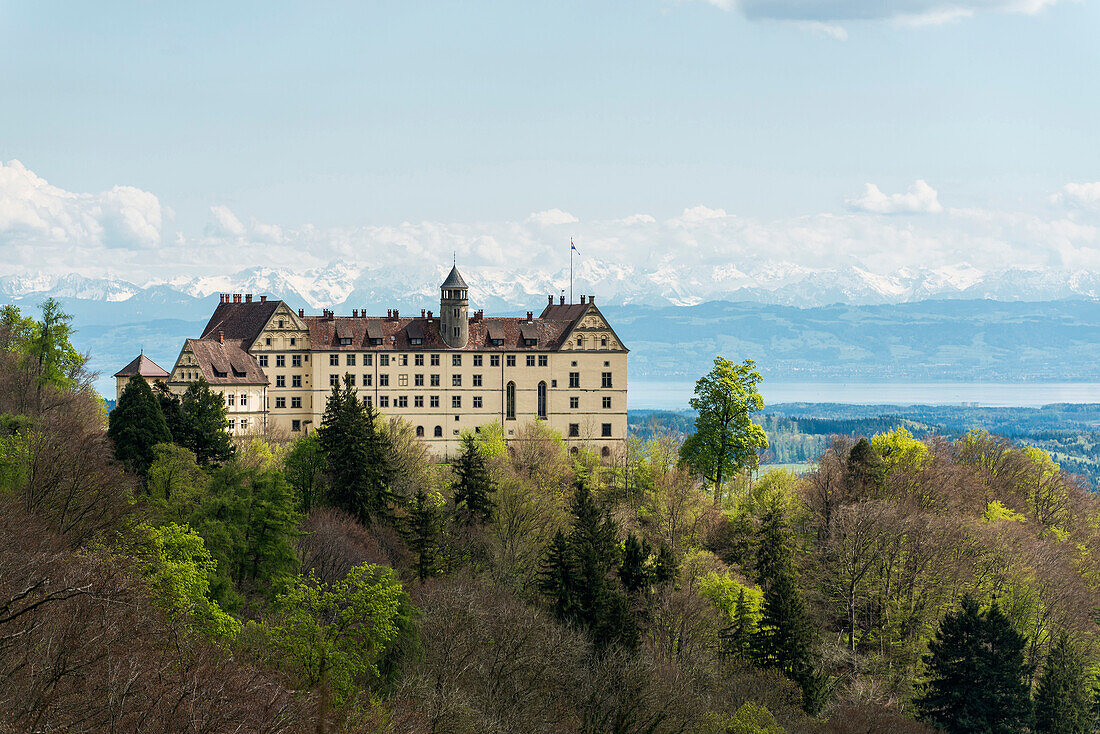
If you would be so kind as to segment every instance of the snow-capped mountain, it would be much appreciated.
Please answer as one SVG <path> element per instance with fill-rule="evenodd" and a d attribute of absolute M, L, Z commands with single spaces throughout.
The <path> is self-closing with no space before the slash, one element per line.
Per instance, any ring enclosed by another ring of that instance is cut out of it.
<path fill-rule="evenodd" d="M 950 298 L 1038 301 L 1072 298 L 1100 299 L 1100 273 L 1085 271 L 1049 271 L 1009 269 L 993 273 L 981 271 L 966 264 L 930 269 L 905 268 L 886 276 L 856 267 L 813 269 L 794 264 L 769 263 L 756 267 L 669 262 L 647 271 L 631 265 L 588 258 L 576 264 L 573 275 L 573 294 L 596 294 L 602 304 L 692 305 L 714 300 L 747 301 L 804 307 L 840 303 L 870 305 Z M 446 266 L 418 264 L 382 268 L 337 261 L 320 268 L 298 271 L 260 266 L 225 275 L 152 281 L 140 285 L 120 279 L 30 274 L 0 277 L 0 297 L 14 299 L 51 296 L 101 302 L 123 302 L 140 295 L 156 297 L 162 302 L 174 292 L 182 297 L 203 298 L 222 292 L 269 294 L 312 309 L 327 307 L 342 308 L 430 307 L 438 298 L 437 285 L 449 270 Z M 556 296 L 569 289 L 569 270 L 520 270 L 498 267 L 463 267 L 470 289 L 471 306 L 492 312 L 538 307 L 548 294 Z"/>

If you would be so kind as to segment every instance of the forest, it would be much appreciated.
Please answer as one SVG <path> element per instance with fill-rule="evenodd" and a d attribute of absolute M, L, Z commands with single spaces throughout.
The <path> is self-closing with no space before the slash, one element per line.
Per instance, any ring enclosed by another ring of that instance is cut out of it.
<path fill-rule="evenodd" d="M 688 436 L 636 437 L 608 461 L 593 451 L 573 451 L 540 421 L 524 422 L 507 444 L 499 423 L 464 436 L 462 452 L 448 463 L 433 461 L 408 426 L 363 406 L 352 387 L 333 388 L 321 428 L 302 438 L 268 433 L 230 441 L 222 400 L 200 380 L 178 396 L 134 378 L 109 416 L 72 341 L 71 321 L 49 300 L 37 315 L 5 306 L 0 316 L 0 731 L 700 733 L 1091 732 L 1097 728 L 1095 683 L 1100 540 L 1100 504 L 1083 480 L 1063 470 L 1048 452 L 974 429 L 954 439 L 895 427 L 866 436 L 834 436 L 810 472 L 752 471 L 768 443 L 754 416 L 754 367 L 717 360 L 692 401 L 698 414 Z"/>

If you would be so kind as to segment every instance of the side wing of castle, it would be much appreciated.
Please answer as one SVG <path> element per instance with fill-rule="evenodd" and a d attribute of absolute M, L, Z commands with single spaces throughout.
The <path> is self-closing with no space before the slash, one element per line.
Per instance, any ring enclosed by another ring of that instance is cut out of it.
<path fill-rule="evenodd" d="M 573 446 L 589 445 L 608 455 L 626 439 L 627 349 L 591 298 L 581 296 L 578 304 L 550 298 L 541 314 L 522 317 L 485 317 L 481 311 L 469 314 L 468 286 L 455 266 L 441 286 L 440 315 L 422 311 L 419 317 L 406 317 L 391 309 L 386 316 L 369 316 L 355 309 L 349 317 L 325 310 L 319 317 L 293 311 L 284 301 L 239 294 L 224 294 L 200 337 L 186 341 L 166 382 L 177 393 L 201 376 L 226 399 L 230 432 L 237 434 L 280 428 L 295 436 L 318 428 L 331 390 L 349 374 L 363 402 L 408 422 L 437 455 L 451 455 L 458 447 L 460 433 L 499 420 L 510 440 L 524 421 L 545 420 Z"/>

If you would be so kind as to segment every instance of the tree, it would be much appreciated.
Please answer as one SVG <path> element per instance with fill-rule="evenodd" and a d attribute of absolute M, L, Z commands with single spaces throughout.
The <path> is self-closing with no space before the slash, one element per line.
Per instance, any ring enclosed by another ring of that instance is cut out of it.
<path fill-rule="evenodd" d="M 148 472 L 146 488 L 149 503 L 156 508 L 162 521 L 173 521 L 184 522 L 197 507 L 209 481 L 209 477 L 200 468 L 192 451 L 171 443 L 165 443 L 154 446 L 154 460 Z"/>
<path fill-rule="evenodd" d="M 455 478 L 453 486 L 455 508 L 467 525 L 477 523 L 486 524 L 492 517 L 494 503 L 490 496 L 493 491 L 493 483 L 484 457 L 472 434 L 468 432 L 462 435 L 462 452 L 455 462 L 454 467 Z"/>
<path fill-rule="evenodd" d="M 284 459 L 284 471 L 287 478 L 298 494 L 300 513 L 309 514 L 320 489 L 325 463 L 321 446 L 316 431 L 296 441 Z"/>
<path fill-rule="evenodd" d="M 186 443 L 185 436 L 186 432 L 180 396 L 170 391 L 166 383 L 162 380 L 155 380 L 153 387 L 153 391 L 157 399 L 173 442 L 182 446 Z"/>
<path fill-rule="evenodd" d="M 1094 718 L 1092 714 L 1086 662 L 1082 655 L 1076 650 L 1068 633 L 1063 631 L 1056 636 L 1050 648 L 1045 664 L 1045 668 L 1039 680 L 1035 698 L 1035 731 L 1039 734 L 1086 734 L 1093 731 Z"/>
<path fill-rule="evenodd" d="M 627 537 L 624 543 L 622 561 L 619 571 L 619 576 L 625 588 L 631 593 L 636 593 L 646 587 L 651 583 L 653 575 L 647 565 L 651 552 L 649 544 L 644 538 L 640 541 L 632 531 Z"/>
<path fill-rule="evenodd" d="M 967 594 L 961 601 L 959 610 L 947 613 L 929 646 L 929 652 L 925 657 L 929 678 L 916 702 L 920 715 L 950 734 L 985 732 L 989 734 L 1015 734 L 1029 731 L 1031 705 L 1027 681 L 1028 671 L 1024 657 L 1025 638 L 1015 631 L 996 603 L 983 613 L 974 599 Z"/>
<path fill-rule="evenodd" d="M 49 386 L 64 389 L 74 386 L 76 376 L 86 363 L 86 357 L 78 353 L 71 343 L 71 338 L 74 332 L 71 325 L 72 317 L 63 311 L 60 303 L 51 297 L 41 305 L 42 320 L 37 322 L 33 332 L 23 349 L 26 364 L 36 381 L 35 408 L 41 411 L 43 390 Z"/>
<path fill-rule="evenodd" d="M 351 381 L 351 375 L 346 375 L 343 389 L 334 387 L 327 404 L 322 423 L 318 433 L 329 479 L 329 499 L 332 504 L 356 516 L 361 522 L 368 524 L 375 519 L 389 518 L 394 499 L 390 486 L 393 479 L 385 437 L 377 428 L 377 411 L 371 406 L 363 406 Z"/>
<path fill-rule="evenodd" d="M 123 391 L 114 410 L 109 415 L 108 435 L 114 443 L 116 458 L 131 471 L 144 477 L 155 458 L 154 447 L 158 444 L 167 443 L 172 440 L 157 401 L 145 379 L 136 375 L 131 377 Z"/>
<path fill-rule="evenodd" d="M 713 369 L 697 381 L 694 396 L 688 403 L 698 414 L 695 423 L 695 432 L 684 441 L 680 454 L 681 460 L 713 485 L 715 505 L 720 504 L 723 483 L 729 476 L 758 465 L 758 452 L 768 447 L 767 438 L 762 428 L 751 421 L 752 414 L 761 410 L 765 404 L 757 388 L 762 379 L 752 359 L 738 365 L 720 356 L 715 358 Z"/>
<path fill-rule="evenodd" d="M 861 438 L 849 451 L 847 462 L 847 475 L 850 485 L 859 493 L 855 496 L 875 495 L 884 486 L 885 482 L 887 467 L 870 442 L 865 438 Z"/>
<path fill-rule="evenodd" d="M 440 525 L 440 515 L 438 505 L 434 498 L 429 496 L 422 488 L 418 488 L 409 508 L 407 536 L 410 549 L 417 555 L 416 570 L 418 579 L 422 582 L 434 572 L 436 557 L 439 545 Z"/>
<path fill-rule="evenodd" d="M 222 396 L 212 390 L 207 382 L 201 377 L 198 381 L 191 382 L 180 399 L 180 411 L 182 415 L 182 436 L 177 437 L 177 443 L 193 451 L 201 466 L 219 465 L 230 459 L 234 451 L 227 429 L 228 423 L 226 405 Z"/>

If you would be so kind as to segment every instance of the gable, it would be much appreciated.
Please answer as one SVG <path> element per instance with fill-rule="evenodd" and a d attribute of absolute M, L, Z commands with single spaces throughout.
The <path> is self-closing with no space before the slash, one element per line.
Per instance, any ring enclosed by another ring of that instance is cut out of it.
<path fill-rule="evenodd" d="M 579 316 L 568 332 L 561 346 L 561 351 L 629 351 L 596 306 L 590 304 L 583 314 Z M 578 347 L 578 338 L 583 343 Z"/>
<path fill-rule="evenodd" d="M 299 317 L 285 302 L 279 302 L 277 307 L 266 321 L 256 338 L 250 345 L 246 345 L 250 349 L 273 349 L 280 350 L 309 348 L 308 328 L 303 318 Z M 293 337 L 295 345 L 289 344 Z M 271 340 L 269 345 L 267 339 Z"/>

